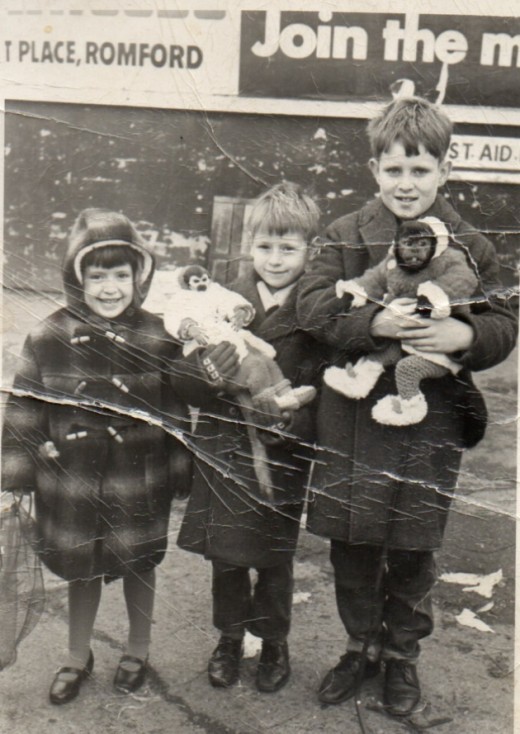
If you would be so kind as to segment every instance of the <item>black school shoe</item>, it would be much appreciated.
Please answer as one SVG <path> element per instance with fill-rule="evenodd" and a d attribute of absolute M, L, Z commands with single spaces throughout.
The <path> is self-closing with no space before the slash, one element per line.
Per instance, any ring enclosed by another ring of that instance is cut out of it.
<path fill-rule="evenodd" d="M 90 651 L 88 661 L 84 668 L 67 667 L 63 667 L 59 669 L 54 678 L 49 693 L 49 699 L 52 704 L 57 705 L 61 705 L 69 702 L 77 697 L 82 683 L 92 672 L 94 664 L 94 660 L 92 651 Z"/>
<path fill-rule="evenodd" d="M 339 663 L 327 673 L 320 686 L 318 693 L 319 702 L 329 705 L 342 703 L 355 695 L 362 657 L 360 652 L 354 651 L 349 651 L 342 656 Z M 376 676 L 380 671 L 380 663 L 367 660 L 365 666 L 362 681 Z"/>
<path fill-rule="evenodd" d="M 407 660 L 397 659 L 388 659 L 385 664 L 384 702 L 388 713 L 395 716 L 406 716 L 413 712 L 420 700 L 421 692 L 415 664 Z"/>
<path fill-rule="evenodd" d="M 256 675 L 256 686 L 259 691 L 269 693 L 275 692 L 281 689 L 288 681 L 290 674 L 289 654 L 287 641 L 276 642 L 263 640 L 262 649 Z"/>
<path fill-rule="evenodd" d="M 129 694 L 139 689 L 144 683 L 146 672 L 146 661 L 134 656 L 125 654 L 121 658 L 115 675 L 113 684 L 115 689 L 119 692 L 125 694 Z"/>
<path fill-rule="evenodd" d="M 234 639 L 226 636 L 222 636 L 219 641 L 209 660 L 208 667 L 208 675 L 211 685 L 215 687 L 229 687 L 238 682 L 240 662 L 242 656 L 243 644 L 242 639 Z"/>

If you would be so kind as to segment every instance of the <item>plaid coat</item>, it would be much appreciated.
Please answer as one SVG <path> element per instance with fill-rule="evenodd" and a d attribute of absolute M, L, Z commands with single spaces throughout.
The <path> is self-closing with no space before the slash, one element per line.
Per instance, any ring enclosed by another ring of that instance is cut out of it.
<path fill-rule="evenodd" d="M 99 574 L 118 576 L 133 570 L 144 571 L 162 561 L 167 544 L 167 532 L 171 497 L 189 482 L 190 457 L 183 445 L 161 426 L 184 430 L 188 428 L 187 406 L 180 397 L 181 381 L 168 373 L 180 349 L 166 333 L 160 319 L 136 306 L 129 307 L 118 319 L 108 322 L 96 316 L 79 302 L 51 314 L 27 337 L 6 409 L 3 434 L 2 489 L 34 491 L 41 558 L 51 571 L 67 580 L 91 578 Z M 51 440 L 59 453 L 56 457 L 49 456 L 44 447 Z M 66 289 L 70 296 L 71 284 L 69 279 Z"/>
<path fill-rule="evenodd" d="M 393 367 L 386 370 L 368 397 L 360 400 L 347 399 L 324 385 L 318 412 L 318 450 L 309 501 L 308 528 L 316 534 L 353 543 L 381 544 L 390 531 L 390 547 L 414 550 L 433 550 L 440 546 L 464 448 L 475 444 L 482 435 L 486 418 L 484 402 L 472 382 L 469 371 L 486 369 L 504 360 L 516 344 L 517 319 L 501 298 L 496 255 L 490 242 L 463 220 L 440 195 L 428 212 L 449 225 L 460 248 L 466 251 L 477 272 L 479 284 L 471 313 L 460 316 L 473 326 L 475 336 L 472 346 L 463 354 L 455 355 L 463 368 L 459 375 L 424 381 L 421 385 L 429 406 L 428 415 L 421 423 L 407 427 L 392 427 L 379 424 L 370 417 L 375 402 L 384 396 L 396 392 Z M 370 324 L 379 306 L 373 303 L 357 309 L 344 309 L 344 302 L 336 297 L 335 286 L 338 280 L 356 278 L 385 258 L 395 235 L 396 218 L 378 199 L 359 210 L 332 223 L 325 234 L 329 241 L 300 282 L 297 311 L 300 325 L 336 351 L 331 361 L 342 366 L 388 345 L 388 340 L 371 338 Z"/>

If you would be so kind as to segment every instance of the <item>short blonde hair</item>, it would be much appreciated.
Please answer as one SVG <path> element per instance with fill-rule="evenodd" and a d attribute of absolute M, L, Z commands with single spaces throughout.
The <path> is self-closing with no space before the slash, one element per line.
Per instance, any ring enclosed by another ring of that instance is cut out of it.
<path fill-rule="evenodd" d="M 264 230 L 270 235 L 277 235 L 282 236 L 289 232 L 295 232 L 301 234 L 308 243 L 317 235 L 321 211 L 312 197 L 304 191 L 300 185 L 287 181 L 282 182 L 268 189 L 255 200 L 247 222 L 252 238 L 259 230 Z"/>

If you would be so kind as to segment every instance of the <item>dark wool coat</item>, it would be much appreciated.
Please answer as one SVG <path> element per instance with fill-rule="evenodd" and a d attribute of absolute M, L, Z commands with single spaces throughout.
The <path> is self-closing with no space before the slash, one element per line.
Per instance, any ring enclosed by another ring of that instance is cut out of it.
<path fill-rule="evenodd" d="M 253 466 L 250 442 L 240 409 L 232 397 L 220 396 L 208 390 L 205 395 L 200 392 L 199 401 L 201 412 L 197 425 L 195 441 L 198 449 L 193 486 L 178 540 L 180 547 L 232 565 L 257 568 L 273 566 L 290 560 L 295 551 L 306 484 L 312 451 L 309 445 L 314 441 L 315 405 L 305 406 L 294 414 L 294 421 L 289 430 L 294 437 L 286 440 L 279 446 L 267 448 L 274 489 L 274 502 L 267 502 L 261 495 Z M 253 274 L 230 287 L 249 299 L 255 308 L 256 316 L 250 327 L 254 333 L 273 345 L 278 353 L 276 359 L 285 376 L 296 385 L 318 383 L 319 355 L 315 341 L 296 325 L 295 290 L 290 293 L 288 300 L 273 313 L 266 315 L 257 291 Z"/>
<path fill-rule="evenodd" d="M 474 328 L 474 342 L 467 352 L 453 355 L 464 368 L 460 374 L 421 382 L 429 408 L 428 415 L 421 423 L 407 427 L 392 427 L 379 424 L 371 418 L 371 410 L 376 401 L 388 394 L 396 392 L 393 368 L 386 370 L 369 396 L 361 400 L 349 400 L 324 385 L 318 413 L 318 451 L 308 511 L 308 529 L 316 534 L 353 543 L 381 544 L 390 532 L 390 547 L 432 551 L 440 546 L 451 500 L 456 484 L 463 448 L 474 444 L 482 436 L 485 420 L 485 408 L 482 398 L 471 382 L 469 371 L 486 369 L 503 361 L 515 346 L 517 321 L 505 302 L 498 298 L 500 288 L 496 255 L 490 242 L 462 220 L 443 198 L 438 197 L 428 213 L 438 217 L 450 226 L 460 247 L 465 250 L 478 270 L 479 284 L 471 314 L 461 317 Z M 396 217 L 377 199 L 354 213 L 335 221 L 327 230 L 327 243 L 307 274 L 301 278 L 298 299 L 299 323 L 323 342 L 336 348 L 334 363 L 339 366 L 385 347 L 389 340 L 373 338 L 370 334 L 371 321 L 380 306 L 373 304 L 348 311 L 335 293 L 336 280 L 358 277 L 385 257 L 396 231 Z M 389 524 L 391 504 L 395 510 Z"/>
<path fill-rule="evenodd" d="M 175 388 L 182 389 L 166 372 L 180 349 L 166 333 L 159 318 L 132 305 L 119 318 L 108 323 L 80 304 L 54 312 L 28 336 L 6 409 L 3 436 L 2 489 L 34 491 L 41 557 L 50 570 L 67 580 L 92 578 L 97 575 L 120 576 L 132 570 L 145 571 L 162 561 L 167 544 L 167 530 L 172 494 L 187 484 L 190 459 L 186 449 L 169 433 L 153 422 L 163 422 L 172 429 L 188 429 L 188 410 Z M 56 458 L 45 457 L 42 445 L 52 440 L 60 455 Z"/>

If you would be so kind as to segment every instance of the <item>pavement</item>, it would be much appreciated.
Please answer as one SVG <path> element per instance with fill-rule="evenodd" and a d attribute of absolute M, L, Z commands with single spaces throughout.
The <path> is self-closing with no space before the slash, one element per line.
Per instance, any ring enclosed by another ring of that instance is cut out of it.
<path fill-rule="evenodd" d="M 334 707 L 320 707 L 315 692 L 325 672 L 337 662 L 345 647 L 345 635 L 336 611 L 327 541 L 303 531 L 296 559 L 293 625 L 290 640 L 292 675 L 286 687 L 276 694 L 263 694 L 255 690 L 254 674 L 258 656 L 257 640 L 248 637 L 239 685 L 227 690 L 213 689 L 207 681 L 207 660 L 218 639 L 211 622 L 210 564 L 200 557 L 177 549 L 175 542 L 185 504 L 177 501 L 172 509 L 169 551 L 159 570 L 149 673 L 145 685 L 135 695 L 123 696 L 112 690 L 112 679 L 127 635 L 126 617 L 120 581 L 105 586 L 92 644 L 95 659 L 94 676 L 83 684 L 79 697 L 62 708 L 49 705 L 48 689 L 67 642 L 66 583 L 46 573 L 47 607 L 35 631 L 20 645 L 17 663 L 0 673 L 0 734 L 127 734 L 301 734 L 320 731 L 332 734 L 361 732 L 353 700 Z M 430 730 L 446 734 L 513 734 L 515 537 L 516 525 L 516 388 L 519 356 L 515 353 L 502 365 L 477 376 L 490 408 L 490 425 L 484 442 L 465 456 L 458 497 L 454 501 L 442 551 L 437 555 L 440 579 L 434 592 L 436 626 L 433 635 L 424 642 L 419 667 L 424 707 L 410 720 L 391 719 L 380 708 L 382 677 L 364 684 L 361 697 L 366 733 L 375 734 Z M 25 327 L 17 321 L 3 332 L 8 351 L 17 351 Z M 43 314 L 37 304 L 26 310 L 28 320 Z M 6 302 L 8 316 L 16 310 L 11 302 Z M 10 357 L 3 362 L 10 371 Z"/>

